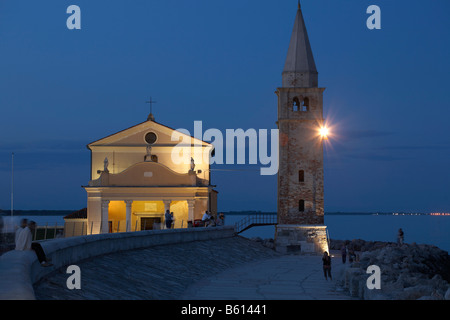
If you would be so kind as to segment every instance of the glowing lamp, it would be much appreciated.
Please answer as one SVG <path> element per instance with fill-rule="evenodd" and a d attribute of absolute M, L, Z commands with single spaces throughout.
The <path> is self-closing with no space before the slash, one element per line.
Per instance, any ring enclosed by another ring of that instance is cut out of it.
<path fill-rule="evenodd" d="M 323 139 L 328 139 L 328 137 L 329 129 L 326 127 L 321 127 L 319 131 L 320 134 Z"/>

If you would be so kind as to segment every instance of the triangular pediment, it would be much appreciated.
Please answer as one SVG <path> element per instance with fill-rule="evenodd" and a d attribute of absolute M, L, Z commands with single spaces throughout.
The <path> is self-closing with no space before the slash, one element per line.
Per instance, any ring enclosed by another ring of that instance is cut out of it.
<path fill-rule="evenodd" d="M 172 141 L 173 134 L 176 133 L 180 139 L 184 142 L 190 141 L 191 144 L 198 144 L 204 146 L 211 146 L 209 143 L 205 142 L 154 121 L 150 120 L 113 134 L 88 144 L 88 148 L 98 146 L 144 146 L 148 144 L 146 140 L 146 135 L 150 133 L 154 133 L 156 137 L 156 141 L 152 144 L 153 146 L 164 145 L 166 146 L 171 145 L 177 145 L 180 141 Z"/>

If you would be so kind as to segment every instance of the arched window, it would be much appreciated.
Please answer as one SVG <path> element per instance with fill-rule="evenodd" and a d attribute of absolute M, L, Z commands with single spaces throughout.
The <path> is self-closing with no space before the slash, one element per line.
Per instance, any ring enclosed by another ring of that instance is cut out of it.
<path fill-rule="evenodd" d="M 300 110 L 305 112 L 308 111 L 309 111 L 309 99 L 306 97 L 305 97 L 302 102 Z"/>
<path fill-rule="evenodd" d="M 301 105 L 299 100 L 298 97 L 294 97 L 293 102 L 293 109 L 291 110 L 296 111 L 300 111 L 300 109 Z"/>

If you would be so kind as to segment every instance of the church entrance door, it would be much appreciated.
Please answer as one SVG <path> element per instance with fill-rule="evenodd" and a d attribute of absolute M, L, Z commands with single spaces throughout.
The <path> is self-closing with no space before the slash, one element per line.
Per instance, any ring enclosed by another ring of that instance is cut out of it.
<path fill-rule="evenodd" d="M 157 230 L 158 229 L 157 226 L 159 227 L 161 223 L 161 218 L 157 217 L 141 217 L 141 230 L 153 230 L 155 226 Z"/>

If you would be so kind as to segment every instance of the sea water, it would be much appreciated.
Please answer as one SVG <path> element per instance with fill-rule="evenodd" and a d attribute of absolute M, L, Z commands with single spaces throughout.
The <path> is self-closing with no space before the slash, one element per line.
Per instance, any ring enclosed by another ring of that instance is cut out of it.
<path fill-rule="evenodd" d="M 446 251 L 450 252 L 450 216 L 412 215 L 360 215 L 356 214 L 334 215 L 325 215 L 325 222 L 330 238 L 335 239 L 344 240 L 361 239 L 369 241 L 387 241 L 396 242 L 398 229 L 401 228 L 404 232 L 404 241 L 407 243 L 427 244 L 434 245 Z M 38 226 L 56 226 L 54 225 L 63 226 L 64 222 L 63 216 L 42 216 L 26 216 L 4 217 L 4 231 L 9 229 L 14 230 L 15 226 L 19 224 L 21 218 L 25 218 L 35 221 Z M 274 238 L 275 230 L 275 226 L 255 226 L 239 234 L 248 238 L 256 237 L 264 238 Z M 230 214 L 225 216 L 225 225 L 233 225 L 246 217 L 245 215 L 240 215 Z"/>
<path fill-rule="evenodd" d="M 47 225 L 49 227 L 54 227 L 55 225 L 60 226 L 64 226 L 64 216 L 52 215 L 47 216 L 45 215 L 41 215 L 37 216 L 3 216 L 3 232 L 7 233 L 8 232 L 14 232 L 22 219 L 26 218 L 29 221 L 35 221 L 38 227 L 43 227 Z"/>
<path fill-rule="evenodd" d="M 362 239 L 368 241 L 387 241 L 396 242 L 399 228 L 404 231 L 404 241 L 408 243 L 427 244 L 436 246 L 443 250 L 450 252 L 450 216 L 412 215 L 358 215 L 354 214 L 342 215 L 325 215 L 325 222 L 330 238 L 342 240 Z M 269 238 L 274 238 L 275 230 L 275 226 L 255 226 L 241 233 L 242 236 L 250 238 L 254 237 Z M 225 225 L 231 225 L 246 217 L 242 215 L 230 215 L 225 216 Z"/>

